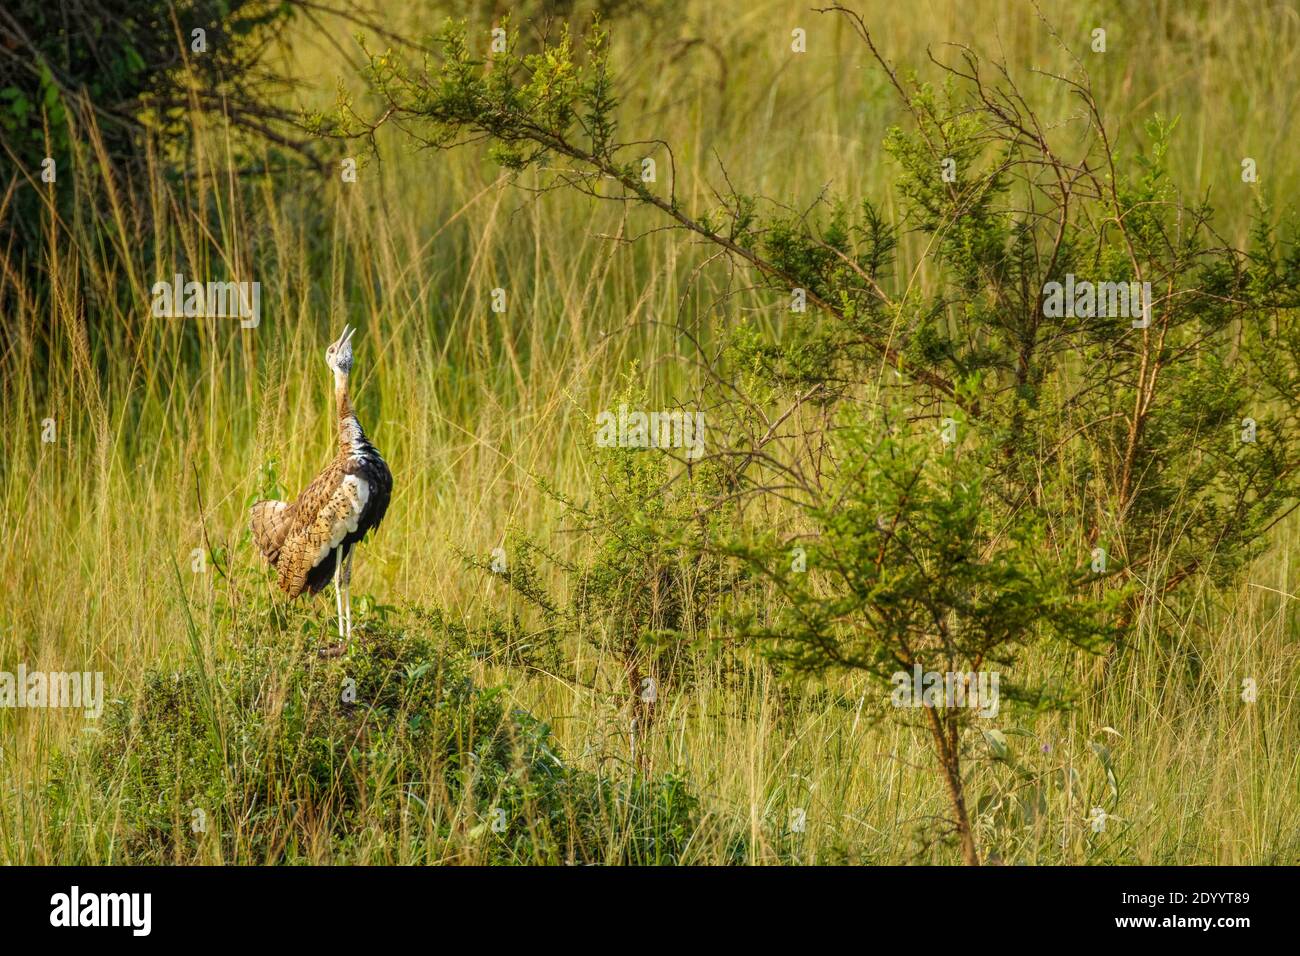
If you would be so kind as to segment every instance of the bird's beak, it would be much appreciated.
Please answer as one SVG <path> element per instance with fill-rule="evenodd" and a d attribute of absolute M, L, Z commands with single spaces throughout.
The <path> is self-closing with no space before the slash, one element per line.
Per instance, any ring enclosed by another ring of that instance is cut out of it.
<path fill-rule="evenodd" d="M 344 330 L 335 344 L 337 347 L 341 348 L 350 342 L 356 330 L 348 325 L 345 324 Z"/>

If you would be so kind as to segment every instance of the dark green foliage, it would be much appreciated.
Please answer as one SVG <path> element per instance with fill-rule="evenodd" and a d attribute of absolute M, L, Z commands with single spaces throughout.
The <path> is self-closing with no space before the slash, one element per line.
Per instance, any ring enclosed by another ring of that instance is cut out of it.
<path fill-rule="evenodd" d="M 837 430 L 832 448 L 840 467 L 823 503 L 806 510 L 812 526 L 804 537 L 806 566 L 790 561 L 794 542 L 754 538 L 732 551 L 774 582 L 782 599 L 764 620 L 754 620 L 746 630 L 771 644 L 770 653 L 797 671 L 818 672 L 834 666 L 864 671 L 881 679 L 919 663 L 925 671 L 960 672 L 1011 667 L 1021 646 L 1050 634 L 1088 648 L 1099 647 L 1106 635 L 1099 606 L 1074 599 L 1089 574 L 1052 555 L 1041 527 L 1028 512 L 1011 522 L 999 514 L 985 485 L 986 469 L 978 448 L 945 447 L 930 429 L 908 431 L 909 425 L 877 427 L 874 415 L 869 424 L 851 423 Z"/>
<path fill-rule="evenodd" d="M 555 863 L 669 863 L 677 860 L 694 828 L 696 801 L 677 778 L 619 780 L 570 767 L 561 758 L 546 724 L 509 704 L 504 689 L 476 687 L 460 660 L 412 631 L 383 627 L 369 630 L 357 650 L 334 661 L 265 644 L 241 648 L 239 660 L 219 665 L 206 677 L 193 667 L 177 674 L 151 673 L 136 699 L 112 710 L 92 759 L 106 797 L 119 801 L 125 837 L 117 862 L 168 862 L 195 859 L 200 844 L 217 841 L 225 861 L 268 863 L 304 860 L 323 843 L 334 862 L 346 862 L 363 848 L 371 861 L 405 838 L 426 862 Z M 203 810 L 207 832 L 193 832 L 194 810 Z"/>
<path fill-rule="evenodd" d="M 1212 208 L 1181 196 L 1167 166 L 1168 145 L 1176 124 L 1154 120 L 1147 125 L 1148 143 L 1127 162 L 1094 137 L 1080 158 L 1064 159 L 1045 138 L 1033 143 L 1021 128 L 1035 120 L 975 107 L 978 83 L 967 82 L 969 96 L 941 106 L 924 86 L 909 93 L 917 131 L 891 133 L 888 146 L 902 168 L 900 189 L 913 203 L 908 213 L 917 227 L 941 239 L 937 259 L 950 284 L 932 297 L 943 309 L 940 328 L 923 327 L 908 352 L 935 374 L 955 381 L 978 370 L 981 389 L 972 422 L 1006 451 L 998 472 L 1007 501 L 1040 509 L 1057 542 L 1077 541 L 1080 553 L 1100 547 L 1125 568 L 1121 577 L 1145 582 L 1137 603 L 1172 591 L 1196 574 L 1225 581 L 1260 549 L 1264 533 L 1296 499 L 1300 432 L 1288 407 L 1294 400 L 1300 271 L 1275 259 L 1273 231 L 1260 221 L 1251 252 L 1223 248 L 1211 225 Z M 1076 284 L 1150 282 L 1153 303 L 1147 328 L 1135 327 L 1132 316 L 1045 314 L 1043 289 L 1071 274 Z M 1054 174 L 1035 194 L 1007 189 L 1002 169 L 1026 171 L 1044 163 Z M 958 156 L 961 175 L 944 195 L 934 170 L 945 154 Z M 1113 187 L 1083 170 L 1110 160 L 1121 170 Z M 983 117 L 955 139 L 939 116 Z M 967 148 L 971 141 L 1004 144 L 1000 151 Z M 1256 423 L 1253 441 L 1242 440 L 1248 419 Z M 1064 193 L 1068 176 L 1088 184 Z"/>
<path fill-rule="evenodd" d="M 132 172 L 144 162 L 144 133 L 183 142 L 190 129 L 185 113 L 192 107 L 226 115 L 238 129 L 255 134 L 262 141 L 301 152 L 305 147 L 285 135 L 292 114 L 271 104 L 268 93 L 286 88 L 286 81 L 261 66 L 262 54 L 288 23 L 297 6 L 290 0 L 97 0 L 71 7 L 39 0 L 13 0 L 0 20 L 0 130 L 4 157 L 38 184 L 42 159 L 52 157 L 66 178 L 71 168 L 73 149 L 89 149 L 88 127 L 93 123 L 105 154 L 120 174 Z M 37 204 L 33 191 L 19 194 L 16 221 L 34 233 Z M 192 50 L 192 30 L 206 30 L 206 51 Z M 54 189 L 53 196 L 65 203 L 71 191 Z"/>

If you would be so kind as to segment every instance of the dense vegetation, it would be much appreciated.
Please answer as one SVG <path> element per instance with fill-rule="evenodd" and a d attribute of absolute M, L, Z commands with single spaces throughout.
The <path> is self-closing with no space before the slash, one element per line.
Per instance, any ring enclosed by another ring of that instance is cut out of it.
<path fill-rule="evenodd" d="M 1249 64 L 1286 58 L 1288 25 L 1212 12 L 983 11 L 1008 30 L 1005 48 L 979 43 L 968 4 L 940 24 L 766 7 L 749 19 L 705 4 L 576 4 L 503 16 L 457 5 L 308 22 L 280 7 L 223 6 L 222 78 L 189 78 L 209 93 L 245 73 L 278 125 L 267 138 L 213 99 L 152 118 L 145 102 L 179 77 L 171 44 L 150 33 L 152 69 L 107 73 L 88 94 L 132 115 L 130 134 L 105 151 L 102 116 L 51 112 L 61 99 L 25 78 L 2 120 L 16 170 L 0 187 L 0 301 L 4 306 L 2 485 L 3 663 L 106 672 L 108 716 L 0 711 L 5 862 L 1284 862 L 1300 854 L 1294 591 L 1300 252 L 1284 199 L 1300 182 L 1272 129 L 1251 119 L 1272 78 Z M 322 349 L 345 320 L 358 325 L 357 410 L 398 478 L 390 519 L 358 557 L 359 639 L 341 659 L 316 657 L 332 626 L 324 601 L 283 606 L 247 542 L 244 511 L 252 499 L 293 495 L 334 443 Z M 257 328 L 148 315 L 150 285 L 175 274 L 260 279 L 264 314 Z M 622 408 L 703 414 L 704 449 L 608 447 L 596 418 Z M 1001 676 L 997 708 L 896 706 L 890 683 L 914 671 Z M 1150 283 L 1150 307 L 1119 316 L 1047 305 L 1050 284 Z M 57 183 L 40 183 L 40 156 L 50 126 L 67 146 Z M 73 72 L 75 36 L 53 31 L 38 56 Z M 1194 93 L 1163 80 L 1190 60 L 1211 80 Z M 1088 52 L 1097 17 L 1111 27 L 1109 53 Z M 280 77 L 315 78 L 294 96 L 275 86 Z"/>
<path fill-rule="evenodd" d="M 198 665 L 173 674 L 150 671 L 136 700 L 121 702 L 111 713 L 91 759 L 124 833 L 120 862 L 167 863 L 219 858 L 228 862 L 291 863 L 324 855 L 332 862 L 349 863 L 355 842 L 367 834 L 385 842 L 382 851 L 416 861 L 519 864 L 598 863 L 657 864 L 678 862 L 694 827 L 696 800 L 678 779 L 620 779 L 566 766 L 546 725 L 523 710 L 509 707 L 502 690 L 475 687 L 462 662 L 407 630 L 385 625 L 368 629 L 362 646 L 347 660 L 314 660 L 296 648 L 250 645 L 211 672 Z"/>
<path fill-rule="evenodd" d="M 762 601 L 745 633 L 777 642 L 777 655 L 803 669 L 854 668 L 886 680 L 900 668 L 966 674 L 993 665 L 1015 672 L 1018 646 L 1044 635 L 1113 654 L 1149 603 L 1173 598 L 1203 577 L 1226 581 L 1266 544 L 1265 534 L 1296 507 L 1300 440 L 1293 399 L 1300 390 L 1300 246 L 1260 222 L 1244 250 L 1225 245 L 1215 232 L 1210 202 L 1182 196 L 1168 170 L 1170 124 L 1154 118 L 1129 157 L 1112 145 L 1083 64 L 1056 80 L 1077 96 L 1083 108 L 1063 130 L 1039 116 L 1009 71 L 991 71 L 969 47 L 947 66 L 943 89 L 901 78 L 880 55 L 860 15 L 840 8 L 904 102 L 909 120 L 886 135 L 904 215 L 890 223 L 868 199 L 856 210 L 826 194 L 796 217 L 784 202 L 742 191 L 730 175 L 717 207 L 698 211 L 679 200 L 672 146 L 643 131 L 621 141 L 606 32 L 593 26 L 579 56 L 566 33 L 537 53 L 475 53 L 462 25 L 443 31 L 441 60 L 412 67 L 391 52 L 371 55 L 368 82 L 383 116 L 427 147 L 487 138 L 493 158 L 516 173 L 545 164 L 568 163 L 558 182 L 594 197 L 637 204 L 708 243 L 783 298 L 818 306 L 830 321 L 813 324 L 796 315 L 770 339 L 745 335 L 718 357 L 700 350 L 715 380 L 701 390 L 718 432 L 761 437 L 716 452 L 725 498 L 783 493 L 808 524 L 812 565 L 786 572 L 792 540 L 722 544 L 779 581 L 777 607 Z M 977 861 L 960 769 L 962 712 L 951 707 L 925 709 L 968 863 Z M 928 283 L 919 292 L 892 282 L 896 236 L 905 227 L 927 236 Z M 768 427 L 779 401 L 818 406 L 824 421 L 813 434 Z M 375 129 L 347 101 L 317 128 L 334 136 L 369 137 Z M 1048 303 L 1050 284 L 1089 289 L 1067 307 Z M 643 173 L 647 151 L 667 155 L 665 184 Z M 1120 315 L 1117 285 L 1133 297 Z"/>

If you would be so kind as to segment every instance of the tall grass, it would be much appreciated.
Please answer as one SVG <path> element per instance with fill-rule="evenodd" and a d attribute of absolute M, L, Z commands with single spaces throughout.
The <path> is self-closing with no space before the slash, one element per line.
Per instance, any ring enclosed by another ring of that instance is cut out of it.
<path fill-rule="evenodd" d="M 269 588 L 243 535 L 248 498 L 266 491 L 268 462 L 288 495 L 302 487 L 334 450 L 334 419 L 322 351 L 346 320 L 359 327 L 355 396 L 362 421 L 393 467 L 396 493 L 383 530 L 358 551 L 354 589 L 383 603 L 441 607 L 468 623 L 494 611 L 528 613 L 500 584 L 462 564 L 456 548 L 485 555 L 516 525 L 564 552 L 584 542 L 562 533 L 537 477 L 580 497 L 588 487 L 589 413 L 607 406 L 630 362 L 638 361 L 652 399 L 666 402 L 699 384 L 689 346 L 666 321 L 711 322 L 782 321 L 759 295 L 735 294 L 727 267 L 673 233 L 632 237 L 657 224 L 563 191 L 528 192 L 548 180 L 531 172 L 513 186 L 475 150 L 416 154 L 384 139 L 383 161 L 362 165 L 358 181 L 233 177 L 225 132 L 203 127 L 186 176 L 169 171 L 160 142 L 147 183 L 121 182 L 85 127 L 77 160 L 56 183 L 77 198 L 35 248 L 0 241 L 0 300 L 9 303 L 0 358 L 0 666 L 104 672 L 110 698 L 137 695 L 147 667 L 176 668 L 238 657 Z M 1065 714 L 1003 714 L 1015 762 L 1043 783 L 1041 794 L 997 760 L 974 769 L 969 792 L 984 800 L 980 840 L 996 860 L 1051 863 L 1300 862 L 1300 678 L 1291 523 L 1237 591 L 1154 612 L 1103 684 L 1090 683 L 1094 661 L 1039 656 L 1028 666 L 1095 689 Z M 955 848 L 935 838 L 945 803 L 922 740 L 906 728 L 869 722 L 853 679 L 787 688 L 753 655 L 708 659 L 695 684 L 663 688 L 651 766 L 682 773 L 702 799 L 702 818 L 689 861 L 776 861 L 955 862 Z M 627 128 L 674 143 L 681 196 L 701 207 L 725 173 L 744 188 L 807 206 L 826 184 L 849 199 L 872 196 L 896 214 L 881 138 L 897 107 L 842 19 L 810 13 L 803 4 L 687 2 L 638 30 L 614 30 L 615 59 L 630 71 L 621 109 Z M 1015 70 L 1064 65 L 1048 23 L 1080 53 L 1121 136 L 1155 112 L 1182 117 L 1174 148 L 1182 186 L 1218 197 L 1229 238 L 1246 233 L 1251 192 L 1238 181 L 1242 156 L 1258 160 L 1264 194 L 1282 201 L 1300 184 L 1293 157 L 1295 97 L 1300 15 L 1294 4 L 1044 4 L 1042 19 L 1026 4 L 935 2 L 863 5 L 894 63 L 926 71 L 923 50 L 954 40 L 1003 54 Z M 75 711 L 0 710 L 0 863 L 110 862 L 121 857 L 119 821 L 85 767 L 51 788 L 51 773 L 102 731 Z M 504 683 L 513 702 L 550 721 L 565 752 L 580 767 L 626 756 L 625 700 L 609 679 L 586 685 L 487 659 L 477 664 L 481 683 Z M 149 287 L 173 274 L 261 281 L 262 324 L 246 331 L 230 320 L 152 318 Z M 306 95 L 323 104 L 343 63 L 325 38 L 303 28 L 291 68 L 321 82 Z M 411 842 L 381 849 L 362 840 L 347 853 L 358 861 L 424 859 Z M 329 628 L 332 602 L 296 607 L 287 627 Z M 433 14 L 396 4 L 384 22 L 396 32 L 414 31 Z M 1050 116 L 1073 109 L 1054 86 L 1027 84 Z M 575 641 L 582 673 L 604 674 L 611 662 Z M 1106 804 L 1113 816 L 1102 833 L 1087 825 L 1091 807 Z M 1088 53 L 1089 31 L 1107 28 L 1108 53 Z M 791 28 L 808 30 L 808 54 L 790 54 Z M 303 851 L 313 861 L 340 856 L 324 839 Z M 507 289 L 507 312 L 490 310 L 491 290 Z M 1258 682 L 1258 701 L 1241 700 L 1245 677 Z M 58 441 L 42 443 L 42 421 L 53 418 Z M 217 554 L 196 574 L 193 549 Z M 22 189 L 50 188 L 13 169 Z"/>

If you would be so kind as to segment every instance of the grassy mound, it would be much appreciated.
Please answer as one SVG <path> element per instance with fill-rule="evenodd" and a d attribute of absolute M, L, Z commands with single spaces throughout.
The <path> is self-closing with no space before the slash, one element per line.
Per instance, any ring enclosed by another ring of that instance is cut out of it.
<path fill-rule="evenodd" d="M 238 862 L 618 863 L 651 864 L 679 862 L 696 825 L 697 801 L 676 777 L 618 779 L 571 767 L 560 757 L 547 724 L 508 704 L 503 688 L 476 687 L 460 658 L 407 631 L 386 627 L 369 631 L 347 656 L 329 660 L 266 643 L 243 649 L 235 661 L 171 674 L 151 672 L 138 695 L 111 711 L 93 755 L 100 792 L 118 813 L 119 863 Z"/>

